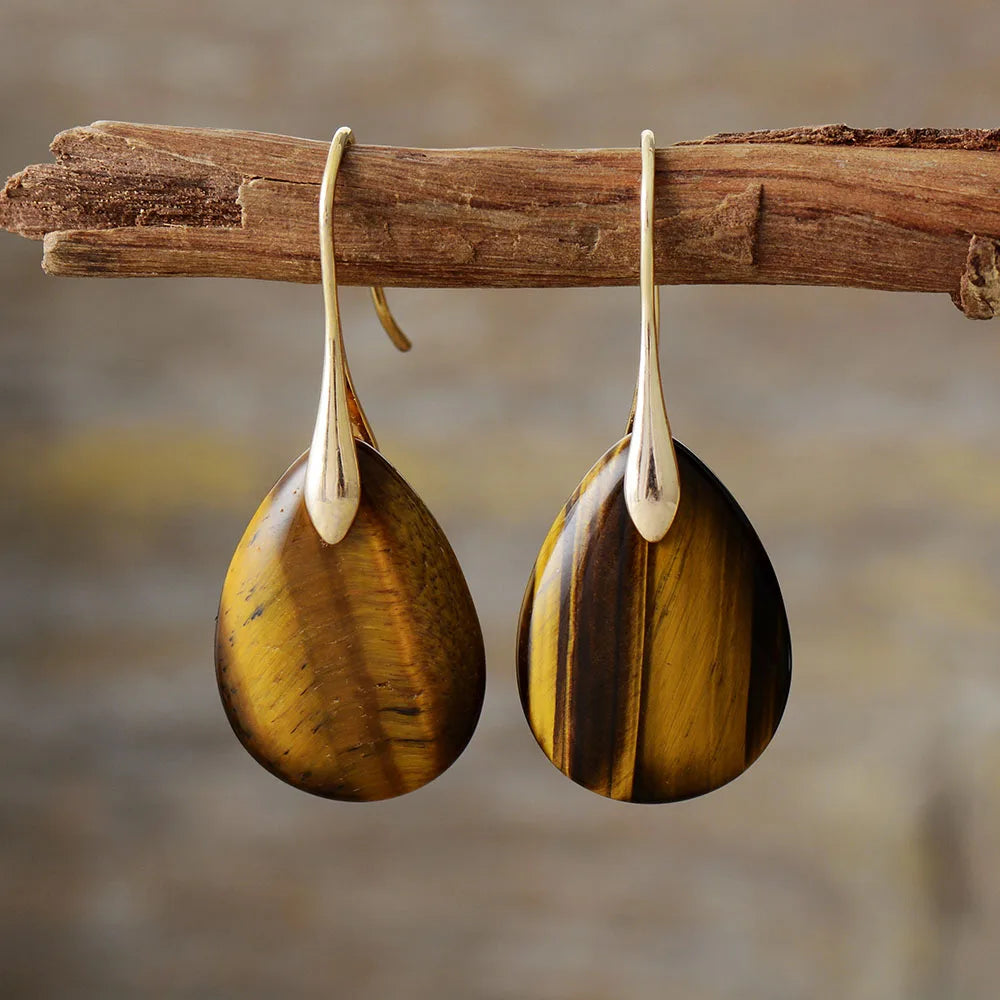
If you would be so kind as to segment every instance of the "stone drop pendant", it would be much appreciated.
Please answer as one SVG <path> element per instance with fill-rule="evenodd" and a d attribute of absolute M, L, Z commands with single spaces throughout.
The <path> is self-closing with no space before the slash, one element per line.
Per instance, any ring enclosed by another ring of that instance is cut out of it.
<path fill-rule="evenodd" d="M 480 625 L 466 581 L 447 537 L 420 499 L 379 452 L 354 390 L 343 350 L 333 254 L 332 215 L 337 169 L 352 134 L 342 127 L 331 144 L 320 197 L 321 252 L 327 321 L 323 385 L 312 447 L 292 465 L 264 499 L 237 546 L 223 586 L 216 633 L 216 672 L 225 713 L 243 746 L 267 770 L 300 789 L 328 798 L 357 801 L 384 799 L 417 789 L 445 771 L 467 746 L 479 718 L 485 688 L 485 656 Z M 372 291 L 386 329 L 404 349 L 409 346 L 392 320 L 379 288 Z"/>
<path fill-rule="evenodd" d="M 651 131 L 642 136 L 640 276 L 642 327 L 639 374 L 628 432 L 590 470 L 551 526 L 532 571 L 522 605 L 517 646 L 517 675 L 523 710 L 539 746 L 564 774 L 593 791 L 618 800 L 653 803 L 681 800 L 709 792 L 743 773 L 765 749 L 779 724 L 790 689 L 791 653 L 788 624 L 777 579 L 761 541 L 736 501 L 700 460 L 672 439 L 663 402 L 658 359 L 658 308 L 653 269 L 653 184 L 655 153 Z"/>

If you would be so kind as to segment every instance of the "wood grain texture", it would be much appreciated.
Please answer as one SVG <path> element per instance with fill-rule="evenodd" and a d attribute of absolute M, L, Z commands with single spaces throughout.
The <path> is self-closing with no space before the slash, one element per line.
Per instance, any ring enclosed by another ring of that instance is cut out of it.
<path fill-rule="evenodd" d="M 306 455 L 295 462 L 262 503 L 236 549 L 223 587 L 216 637 L 217 678 L 226 714 L 243 745 L 265 768 L 296 787 L 329 798 L 358 801 L 389 798 L 419 788 L 448 768 L 465 748 L 478 721 L 485 688 L 485 656 L 478 618 L 460 566 L 440 527 L 417 496 L 376 450 L 357 442 L 362 488 L 361 506 L 349 533 L 335 546 L 326 545 L 314 530 L 302 499 Z"/>
<path fill-rule="evenodd" d="M 647 543 L 631 524 L 622 490 L 628 436 L 599 460 L 557 517 L 542 546 L 523 601 L 518 638 L 518 682 L 523 708 L 539 745 L 556 766 L 576 782 L 607 797 L 634 802 L 671 802 L 709 792 L 743 773 L 763 751 L 776 730 L 788 696 L 791 672 L 790 638 L 782 598 L 771 564 L 749 521 L 719 481 L 684 446 L 676 445 L 681 477 L 681 501 L 672 527 L 661 542 Z"/>
<path fill-rule="evenodd" d="M 981 150 L 1000 151 L 1000 129 L 968 128 L 857 128 L 842 124 L 829 124 L 821 126 L 799 126 L 790 128 L 713 134 L 699 140 L 684 140 L 679 145 L 702 144 L 753 143 L 776 143 L 893 148 Z"/>
<path fill-rule="evenodd" d="M 993 314 L 981 304 L 1000 296 L 1000 281 L 968 269 L 970 242 L 1000 240 L 1000 131 L 968 129 L 859 130 L 840 125 L 715 136 L 662 148 L 657 153 L 656 270 L 661 283 L 790 283 L 946 292 L 974 318 Z M 11 177 L 0 197 L 0 227 L 45 241 L 43 265 L 52 274 L 127 276 L 212 275 L 310 282 L 319 280 L 316 207 L 327 142 L 251 132 L 99 122 L 59 134 L 52 145 L 58 163 L 32 166 Z M 343 283 L 442 287 L 619 285 L 637 282 L 639 149 L 574 150 L 503 148 L 434 150 L 355 145 L 344 161 L 336 198 L 338 277 Z M 962 298 L 962 280 L 989 284 Z"/>

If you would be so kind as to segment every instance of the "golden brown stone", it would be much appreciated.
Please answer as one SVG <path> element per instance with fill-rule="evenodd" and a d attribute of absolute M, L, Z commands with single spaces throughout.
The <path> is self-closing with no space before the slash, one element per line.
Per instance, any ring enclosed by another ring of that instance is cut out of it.
<path fill-rule="evenodd" d="M 414 492 L 376 450 L 357 441 L 362 490 L 360 509 L 347 535 L 337 545 L 326 545 L 315 531 L 302 498 L 306 455 L 296 461 L 263 501 L 236 549 L 223 589 L 216 636 L 217 676 L 226 714 L 245 748 L 269 771 L 301 789 L 338 800 L 374 800 L 398 795 L 422 786 L 450 766 L 468 743 L 480 715 L 485 683 L 485 659 L 480 626 L 464 576 L 442 530 Z"/>
<path fill-rule="evenodd" d="M 608 797 L 636 802 L 664 802 L 692 797 L 719 787 L 749 768 L 773 736 L 787 700 L 791 669 L 789 632 L 779 587 L 767 555 L 745 515 L 715 476 L 679 443 L 676 448 L 681 480 L 680 501 L 674 523 L 661 541 L 649 544 L 636 531 L 625 505 L 622 486 L 629 438 L 625 437 L 598 461 L 559 515 L 544 542 L 525 595 L 519 630 L 518 675 L 522 705 L 538 743 L 556 766 L 577 782 Z"/>

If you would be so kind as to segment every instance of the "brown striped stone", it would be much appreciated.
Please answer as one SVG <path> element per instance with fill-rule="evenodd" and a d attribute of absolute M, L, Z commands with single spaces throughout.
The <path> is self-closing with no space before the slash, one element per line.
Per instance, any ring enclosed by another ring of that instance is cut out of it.
<path fill-rule="evenodd" d="M 636 802 L 676 801 L 708 792 L 735 778 L 753 763 L 773 737 L 787 699 L 792 670 L 787 620 L 777 580 L 760 540 L 741 509 L 715 476 L 683 446 L 676 444 L 681 478 L 681 499 L 675 521 L 661 542 L 647 543 L 632 525 L 624 500 L 623 485 L 628 436 L 599 459 L 554 522 L 538 556 L 522 605 L 518 649 L 518 676 L 522 705 L 537 741 L 552 762 L 575 781 L 607 797 Z"/>
<path fill-rule="evenodd" d="M 302 500 L 306 455 L 296 461 L 263 501 L 235 551 L 223 588 L 216 637 L 217 678 L 227 716 L 241 742 L 257 761 L 281 779 L 314 794 L 342 800 L 376 800 L 398 795 L 422 786 L 449 767 L 466 747 L 479 718 L 485 687 L 485 658 L 480 626 L 464 576 L 444 533 L 419 498 L 377 451 L 360 441 L 357 445 L 362 488 L 360 509 L 346 537 L 330 546 L 317 535 Z"/>

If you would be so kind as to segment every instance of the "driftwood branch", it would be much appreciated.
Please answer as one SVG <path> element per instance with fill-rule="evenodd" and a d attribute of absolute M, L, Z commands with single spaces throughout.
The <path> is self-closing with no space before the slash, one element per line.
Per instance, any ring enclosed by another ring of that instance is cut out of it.
<path fill-rule="evenodd" d="M 949 293 L 969 317 L 987 318 L 1000 311 L 1000 130 L 864 130 L 829 126 L 769 132 L 727 134 L 659 149 L 657 157 L 657 278 L 660 283 L 750 283 L 831 285 Z M 0 197 L 0 227 L 44 242 L 43 267 L 51 274 L 116 276 L 207 275 L 315 282 L 319 277 L 316 204 L 328 143 L 260 133 L 100 122 L 61 133 L 51 144 L 57 163 L 32 166 L 11 177 Z M 638 280 L 638 149 L 560 150 L 509 148 L 429 150 L 359 145 L 352 147 L 341 168 L 335 209 L 338 276 L 344 283 L 422 286 L 550 286 L 631 284 Z"/>

